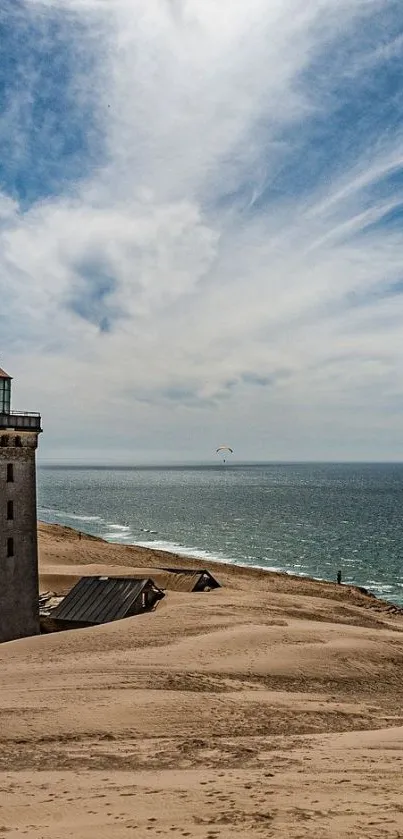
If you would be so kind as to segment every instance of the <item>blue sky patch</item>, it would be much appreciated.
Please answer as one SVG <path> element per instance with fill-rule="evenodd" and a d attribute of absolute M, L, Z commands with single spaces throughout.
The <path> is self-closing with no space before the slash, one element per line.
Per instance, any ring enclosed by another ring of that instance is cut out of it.
<path fill-rule="evenodd" d="M 90 34 L 84 24 L 74 14 L 46 7 L 46 13 L 38 6 L 18 0 L 4 0 L 0 12 L 0 37 L 1 51 L 0 74 L 0 190 L 21 202 L 23 209 L 38 200 L 60 193 L 72 182 L 87 175 L 102 156 L 102 142 L 97 128 L 95 91 L 91 88 L 95 65 L 95 55 Z"/>

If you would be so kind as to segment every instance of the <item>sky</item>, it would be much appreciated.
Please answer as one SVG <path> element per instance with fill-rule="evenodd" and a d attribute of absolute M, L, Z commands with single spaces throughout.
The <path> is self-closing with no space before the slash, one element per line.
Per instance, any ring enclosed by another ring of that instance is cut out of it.
<path fill-rule="evenodd" d="M 0 365 L 13 376 L 13 409 L 41 411 L 44 432 L 40 440 L 40 462 L 125 464 L 214 461 L 217 445 L 232 445 L 235 460 L 401 460 L 403 456 L 403 8 L 400 0 L 155 0 L 0 0 Z"/>

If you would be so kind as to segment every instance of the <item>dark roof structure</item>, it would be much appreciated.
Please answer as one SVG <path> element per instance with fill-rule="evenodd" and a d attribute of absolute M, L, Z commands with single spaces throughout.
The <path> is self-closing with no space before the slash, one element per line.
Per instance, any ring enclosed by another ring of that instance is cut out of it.
<path fill-rule="evenodd" d="M 185 579 L 188 578 L 189 584 L 185 586 L 185 590 L 192 591 L 192 592 L 203 591 L 210 589 L 215 589 L 221 587 L 221 585 L 207 569 L 178 568 L 164 567 L 163 570 L 173 575 L 185 575 Z"/>
<path fill-rule="evenodd" d="M 3 379 L 11 379 L 11 378 L 4 370 L 0 368 L 0 378 Z"/>
<path fill-rule="evenodd" d="M 51 613 L 52 620 L 78 626 L 88 626 L 101 624 L 136 615 L 151 609 L 159 599 L 166 596 L 154 583 L 151 579 L 141 579 L 121 577 L 82 577 L 61 602 Z"/>

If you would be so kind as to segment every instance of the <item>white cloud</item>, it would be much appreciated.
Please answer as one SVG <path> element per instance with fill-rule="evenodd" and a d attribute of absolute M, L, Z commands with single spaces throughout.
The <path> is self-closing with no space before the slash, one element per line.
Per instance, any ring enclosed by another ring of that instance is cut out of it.
<path fill-rule="evenodd" d="M 248 3 L 211 0 L 119 0 L 106 4 L 99 0 L 42 0 L 36 4 L 42 16 L 55 9 L 74 12 L 90 31 L 93 25 L 98 35 L 96 75 L 88 82 L 79 64 L 71 85 L 87 100 L 89 84 L 106 153 L 83 179 L 23 212 L 5 195 L 0 200 L 0 259 L 4 338 L 0 345 L 1 361 L 15 375 L 15 407 L 42 410 L 45 428 L 42 448 L 48 457 L 96 458 L 107 448 L 111 460 L 135 461 L 145 456 L 165 459 L 209 455 L 218 439 L 233 441 L 241 457 L 373 457 L 398 455 L 402 359 L 400 332 L 403 298 L 387 289 L 400 280 L 402 243 L 401 233 L 375 224 L 400 206 L 400 189 L 377 197 L 372 188 L 401 166 L 400 139 L 393 129 L 375 145 L 370 139 L 346 157 L 344 170 L 330 170 L 325 182 L 314 177 L 293 190 L 277 187 L 308 141 L 308 122 L 324 108 L 332 120 L 334 62 L 329 75 L 322 53 L 336 39 L 359 34 L 362 21 L 385 10 L 384 2 L 258 0 Z M 317 90 L 306 71 L 320 54 L 322 76 Z M 357 48 L 357 70 L 366 56 Z M 346 69 L 339 60 L 340 77 Z"/>

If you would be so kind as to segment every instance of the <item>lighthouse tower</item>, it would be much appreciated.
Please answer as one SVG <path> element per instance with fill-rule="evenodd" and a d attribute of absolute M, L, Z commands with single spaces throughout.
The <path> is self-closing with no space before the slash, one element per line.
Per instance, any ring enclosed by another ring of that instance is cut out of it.
<path fill-rule="evenodd" d="M 14 639 L 39 633 L 38 576 L 36 501 L 36 475 L 35 456 L 41 425 L 40 414 L 11 411 L 11 377 L 0 368 L 0 642 Z"/>

